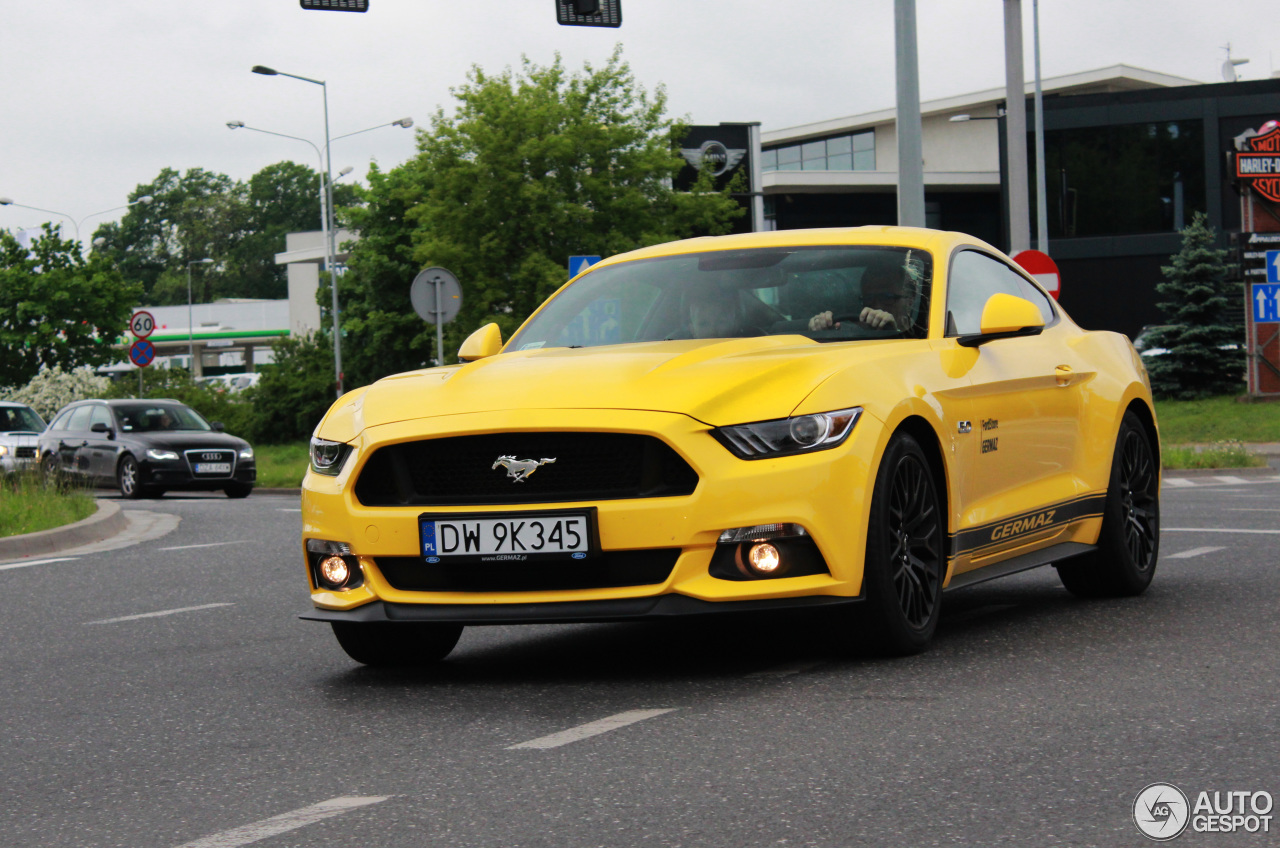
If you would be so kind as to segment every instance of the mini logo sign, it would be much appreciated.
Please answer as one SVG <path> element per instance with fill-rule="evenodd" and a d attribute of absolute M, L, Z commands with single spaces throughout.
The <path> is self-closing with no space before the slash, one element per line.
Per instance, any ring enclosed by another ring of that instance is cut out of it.
<path fill-rule="evenodd" d="M 1176 838 L 1186 829 L 1190 818 L 1190 811 L 1186 795 L 1175 785 L 1164 783 L 1154 783 L 1144 788 L 1135 798 L 1132 813 L 1135 824 L 1143 835 L 1155 841 L 1166 841 Z"/>
<path fill-rule="evenodd" d="M 729 149 L 723 143 L 713 140 L 705 141 L 698 149 L 682 148 L 681 153 L 687 162 L 695 169 L 711 171 L 712 176 L 719 177 L 737 167 L 747 153 L 746 149 Z"/>

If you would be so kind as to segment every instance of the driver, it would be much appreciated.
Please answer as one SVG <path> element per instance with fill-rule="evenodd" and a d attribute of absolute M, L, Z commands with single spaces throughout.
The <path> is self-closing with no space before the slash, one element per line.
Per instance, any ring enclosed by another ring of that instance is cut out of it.
<path fill-rule="evenodd" d="M 720 338 L 735 337 L 742 334 L 739 297 L 736 291 L 725 291 L 716 286 L 701 286 L 690 289 L 687 295 L 687 304 L 690 330 L 693 338 Z"/>
<path fill-rule="evenodd" d="M 913 296 L 902 266 L 877 265 L 867 268 L 861 279 L 861 295 L 864 306 L 858 316 L 859 323 L 871 329 L 886 329 L 904 331 L 912 327 L 911 310 Z M 841 323 L 834 320 L 832 311 L 826 311 L 813 316 L 809 321 L 809 331 L 840 329 Z"/>

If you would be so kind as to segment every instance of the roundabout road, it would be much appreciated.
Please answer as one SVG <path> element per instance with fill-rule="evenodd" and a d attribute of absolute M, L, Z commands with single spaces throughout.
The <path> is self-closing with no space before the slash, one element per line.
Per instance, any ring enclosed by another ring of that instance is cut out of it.
<path fill-rule="evenodd" d="M 452 659 L 433 673 L 375 672 L 347 661 L 324 626 L 296 619 L 308 603 L 301 562 L 297 497 L 255 494 L 244 501 L 192 494 L 124 504 L 134 532 L 125 542 L 1 566 L 0 669 L 6 802 L 0 806 L 0 841 L 7 846 L 375 846 L 1114 845 L 1148 845 L 1131 821 L 1133 798 L 1149 783 L 1172 782 L 1185 791 L 1280 790 L 1277 689 L 1280 477 L 1266 474 L 1165 485 L 1161 567 L 1149 592 L 1137 599 L 1084 602 L 1066 594 L 1049 568 L 949 594 L 934 649 L 898 662 L 844 659 L 824 651 L 822 628 L 812 620 L 771 618 L 664 625 L 571 625 L 467 630 Z M 1190 845 L 1263 845 L 1275 835 L 1187 833 L 1177 842 Z"/>

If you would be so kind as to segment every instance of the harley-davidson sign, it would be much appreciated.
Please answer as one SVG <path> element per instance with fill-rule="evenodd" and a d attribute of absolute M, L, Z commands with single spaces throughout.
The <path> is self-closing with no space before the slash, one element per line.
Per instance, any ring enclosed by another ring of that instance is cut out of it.
<path fill-rule="evenodd" d="M 1246 139 L 1250 150 L 1237 152 L 1235 156 L 1236 178 L 1247 183 L 1257 192 L 1271 201 L 1280 203 L 1280 127 L 1275 127 L 1267 132 Z"/>

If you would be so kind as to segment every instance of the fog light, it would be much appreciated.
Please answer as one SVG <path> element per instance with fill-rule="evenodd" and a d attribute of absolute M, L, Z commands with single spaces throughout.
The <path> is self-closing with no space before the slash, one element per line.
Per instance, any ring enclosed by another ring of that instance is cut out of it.
<path fill-rule="evenodd" d="M 748 554 L 748 561 L 750 569 L 759 575 L 771 575 L 777 573 L 782 564 L 779 550 L 774 545 L 767 543 L 757 543 L 750 548 Z"/>
<path fill-rule="evenodd" d="M 322 580 L 334 588 L 340 588 L 347 583 L 351 575 L 351 570 L 344 558 L 337 556 L 328 556 L 320 562 L 319 569 Z"/>

